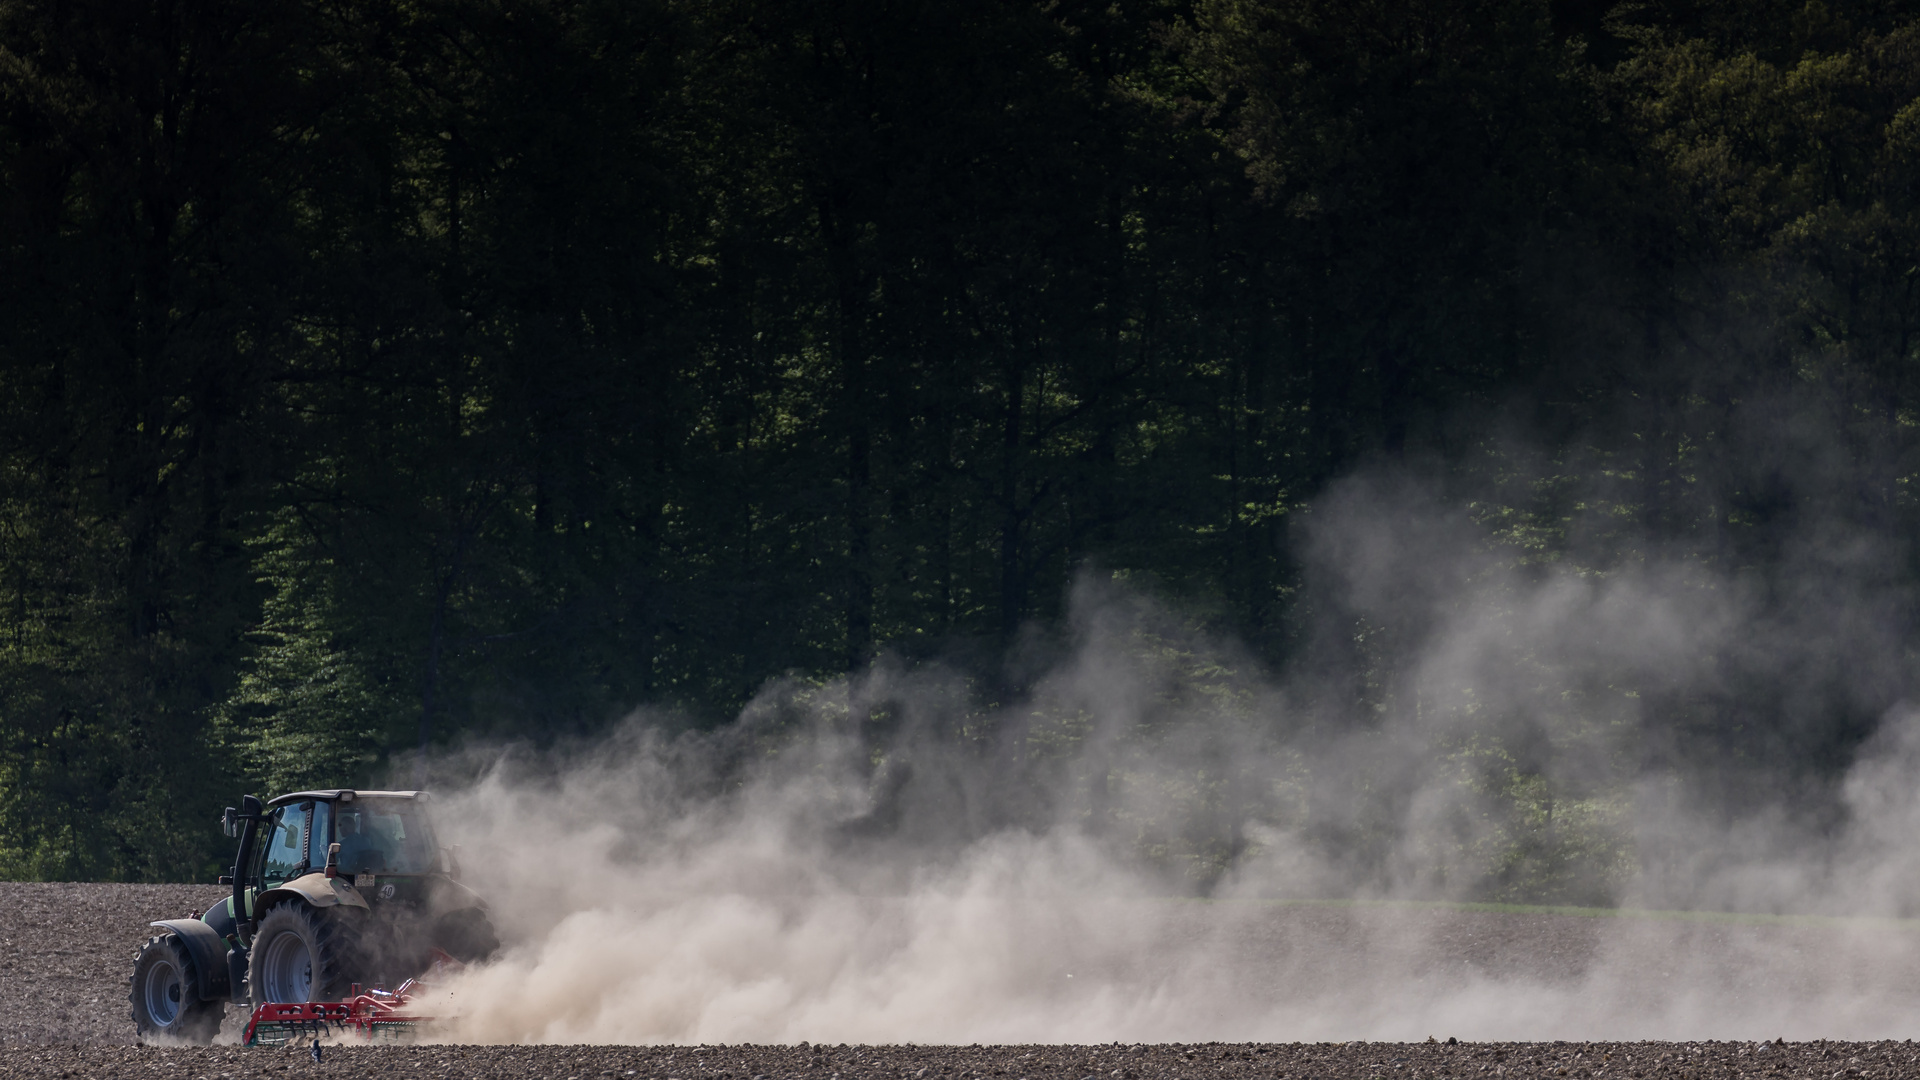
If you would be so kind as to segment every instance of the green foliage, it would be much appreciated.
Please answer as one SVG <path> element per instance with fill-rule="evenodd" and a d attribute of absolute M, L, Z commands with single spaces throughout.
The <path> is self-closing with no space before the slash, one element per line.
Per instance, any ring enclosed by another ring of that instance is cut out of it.
<path fill-rule="evenodd" d="M 219 750 L 264 790 L 275 793 L 329 786 L 364 786 L 383 751 L 404 740 L 414 716 L 412 695 L 383 685 L 378 657 L 370 659 L 349 636 L 355 612 L 341 610 L 332 568 L 322 559 L 304 562 L 308 549 L 297 531 L 286 525 L 268 530 L 259 541 L 262 553 L 256 563 L 274 593 L 263 603 L 260 626 L 250 634 L 250 652 L 226 699 L 210 709 L 210 731 Z"/>
<path fill-rule="evenodd" d="M 1246 642 L 1245 658 L 1181 682 L 1240 724 L 1253 671 L 1324 662 L 1352 673 L 1328 715 L 1361 727 L 1422 698 L 1398 669 L 1403 623 L 1343 610 L 1304 580 L 1297 524 L 1332 480 L 1369 461 L 1413 463 L 1469 498 L 1506 564 L 1606 572 L 1660 550 L 1725 572 L 1776 582 L 1796 556 L 1787 538 L 1816 518 L 1904 553 L 1913 525 L 1920 22 L 1882 5 L 1627 5 L 1575 27 L 1538 0 L 1477 0 L 1440 9 L 1392 0 L 1128 0 L 1122 3 L 386 2 L 167 5 L 0 0 L 0 877 L 183 878 L 218 862 L 210 819 L 236 793 L 363 780 L 416 745 L 482 732 L 542 740 L 593 731 L 642 702 L 713 724 L 786 674 L 825 680 L 888 655 L 960 662 L 996 704 L 1027 691 L 1000 661 L 1028 627 L 1058 621 L 1070 580 L 1090 568 L 1179 599 L 1200 629 Z M 1458 782 L 1503 809 L 1433 855 L 1506 897 L 1592 899 L 1574 883 L 1619 878 L 1619 788 L 1571 789 L 1495 738 L 1449 749 Z M 1830 770 L 1903 683 L 1820 673 L 1791 708 L 1772 684 L 1653 705 L 1677 749 Z M 1254 840 L 1221 821 L 1300 822 L 1311 778 L 1152 768 L 1110 760 L 1098 784 L 1153 786 L 1167 818 L 1216 823 L 1174 836 L 1149 819 L 1107 822 L 1165 864 L 1210 881 Z M 1031 729 L 1037 760 L 1078 746 L 1073 717 L 1046 715 Z M 1916 570 L 1896 557 L 1880 572 L 1897 608 Z M 1324 621 L 1345 621 L 1340 656 L 1315 653 Z M 1555 729 L 1584 739 L 1577 701 Z"/>

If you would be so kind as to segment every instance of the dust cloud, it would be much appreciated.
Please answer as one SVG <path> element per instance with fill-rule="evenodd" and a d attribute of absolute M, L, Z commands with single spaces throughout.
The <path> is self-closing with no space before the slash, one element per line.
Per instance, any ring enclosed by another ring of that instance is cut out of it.
<path fill-rule="evenodd" d="M 931 664 L 882 663 L 860 680 L 771 685 L 725 729 L 687 732 L 644 712 L 601 739 L 563 747 L 474 746 L 438 763 L 441 828 L 490 902 L 507 949 L 447 989 L 455 1042 L 964 1043 L 1482 1039 L 1886 1038 L 1920 1035 L 1920 791 L 1920 718 L 1901 698 L 1904 657 L 1871 575 L 1824 563 L 1810 582 L 1756 581 L 1656 551 L 1603 568 L 1517 559 L 1471 516 L 1379 478 L 1345 483 L 1312 509 L 1302 621 L 1288 667 L 1272 673 L 1185 613 L 1110 575 L 1083 575 L 1057 636 L 1035 634 L 1002 684 Z M 1804 750 L 1836 741 L 1820 724 L 1833 715 L 1869 717 L 1850 757 L 1826 764 Z M 1581 906 L 1586 914 L 1495 911 L 1461 905 L 1484 901 Z M 1884 553 L 1855 550 L 1853 567 L 1871 567 Z"/>

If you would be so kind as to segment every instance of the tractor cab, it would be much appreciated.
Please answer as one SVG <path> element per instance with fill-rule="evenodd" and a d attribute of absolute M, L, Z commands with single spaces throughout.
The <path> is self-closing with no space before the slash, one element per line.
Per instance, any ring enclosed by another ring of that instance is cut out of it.
<path fill-rule="evenodd" d="M 450 850 L 439 847 L 433 831 L 425 792 L 336 789 L 290 793 L 276 798 L 257 811 L 257 826 L 248 833 L 256 815 L 230 809 L 224 819 L 228 834 L 243 841 L 235 863 L 238 880 L 221 880 L 235 885 L 235 896 L 228 906 L 237 916 L 254 911 L 256 898 L 270 907 L 281 890 L 292 889 L 315 900 L 329 893 L 348 905 L 372 907 L 390 901 L 414 905 L 429 900 L 428 891 L 443 890 L 460 876 Z M 250 936 L 250 927 L 239 925 L 242 936 Z"/>

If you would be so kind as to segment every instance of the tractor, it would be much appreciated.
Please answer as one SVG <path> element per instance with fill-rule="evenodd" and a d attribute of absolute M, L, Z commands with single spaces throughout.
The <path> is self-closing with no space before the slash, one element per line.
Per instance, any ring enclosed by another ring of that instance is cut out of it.
<path fill-rule="evenodd" d="M 221 1026 L 228 1001 L 253 1007 L 255 1025 L 265 1016 L 363 1016 L 392 1011 L 393 991 L 440 962 L 458 965 L 486 960 L 499 946 L 481 899 L 461 882 L 455 850 L 438 847 L 427 811 L 428 792 L 335 789 L 295 792 L 264 802 L 251 794 L 222 815 L 224 831 L 239 842 L 231 872 L 218 879 L 232 893 L 203 914 L 149 924 L 162 930 L 139 951 L 130 980 L 132 1013 L 141 1041 L 211 1042 Z M 361 1002 L 357 1008 L 305 1004 Z"/>

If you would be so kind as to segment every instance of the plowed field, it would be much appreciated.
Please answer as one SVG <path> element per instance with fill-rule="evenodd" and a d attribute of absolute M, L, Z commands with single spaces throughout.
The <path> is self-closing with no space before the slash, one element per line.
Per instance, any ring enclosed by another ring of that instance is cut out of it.
<path fill-rule="evenodd" d="M 306 1048 L 37 1047 L 0 1051 L 0 1080 L 33 1080 L 87 1077 L 138 1077 L 156 1080 L 271 1080 L 291 1076 L 367 1077 L 388 1080 L 971 1080 L 1418 1080 L 1514 1080 L 1535 1077 L 1640 1080 L 1701 1080 L 1740 1077 L 1817 1078 L 1821 1080 L 1920 1076 L 1920 1054 L 1911 1043 L 1825 1043 L 1753 1044 L 1723 1043 L 1271 1044 L 1119 1046 L 653 1047 L 492 1046 L 326 1047 L 322 1063 L 313 1063 Z"/>
<path fill-rule="evenodd" d="M 667 1080 L 1301 1080 L 1317 1077 L 1474 1080 L 1545 1077 L 1693 1080 L 1735 1076 L 1864 1079 L 1920 1076 L 1920 1054 L 1910 1042 L 1828 1042 L 1801 1028 L 1787 1033 L 1795 1042 L 1458 1042 L 1381 1042 L 1211 1043 L 1200 1045 L 574 1047 L 433 1045 L 325 1047 L 317 1064 L 307 1048 L 135 1047 L 127 1000 L 127 973 L 152 919 L 182 916 L 221 897 L 216 887 L 0 883 L 0 1079 L 139 1076 L 153 1080 L 240 1080 L 302 1074 L 358 1077 Z M 1250 971 L 1287 956 L 1295 1006 L 1325 980 L 1330 1010 L 1342 1008 L 1338 986 L 1367 983 L 1368 972 L 1403 972 L 1434 993 L 1487 982 L 1607 996 L 1614 1003 L 1653 993 L 1679 976 L 1721 1006 L 1719 1023 L 1749 1007 L 1760 1022 L 1792 1023 L 1795 1000 L 1821 1003 L 1803 1014 L 1809 1024 L 1863 1015 L 1845 1008 L 1856 1001 L 1875 1027 L 1920 1027 L 1920 984 L 1913 928 L 1894 924 L 1869 932 L 1839 925 L 1638 920 L 1438 909 L 1361 909 L 1278 905 L 1234 920 L 1247 928 L 1245 965 Z M 241 1020 L 238 1008 L 230 1010 L 229 1034 Z"/>

